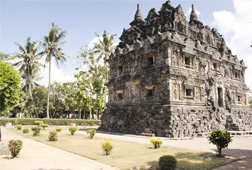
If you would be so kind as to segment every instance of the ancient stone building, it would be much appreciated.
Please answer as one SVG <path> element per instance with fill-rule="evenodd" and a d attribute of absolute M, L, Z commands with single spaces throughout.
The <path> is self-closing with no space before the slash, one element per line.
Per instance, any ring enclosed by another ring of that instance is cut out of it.
<path fill-rule="evenodd" d="M 194 136 L 202 133 L 209 132 L 213 129 L 244 130 L 251 130 L 252 126 L 252 114 L 251 110 L 248 106 L 248 87 L 246 86 L 244 76 L 246 67 L 243 61 L 238 59 L 227 46 L 222 36 L 215 28 L 211 29 L 199 21 L 193 6 L 190 17 L 190 21 L 188 22 L 180 5 L 174 8 L 169 0 L 161 6 L 159 13 L 154 9 L 150 10 L 146 19 L 143 20 L 139 7 L 137 9 L 134 20 L 130 23 L 131 27 L 123 32 L 120 38 L 121 42 L 109 59 L 110 67 L 110 78 L 108 83 L 109 95 L 108 106 L 102 117 L 101 129 L 110 131 L 126 133 L 141 134 L 154 134 L 158 136 L 177 137 Z"/>

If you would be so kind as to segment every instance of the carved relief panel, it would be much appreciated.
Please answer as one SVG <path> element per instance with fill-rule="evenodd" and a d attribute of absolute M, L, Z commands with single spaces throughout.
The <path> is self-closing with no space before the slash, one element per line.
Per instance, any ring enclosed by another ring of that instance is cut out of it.
<path fill-rule="evenodd" d="M 173 94 L 173 100 L 180 100 L 180 84 L 176 82 L 173 83 L 173 88 L 172 93 L 173 91 L 172 96 Z"/>
<path fill-rule="evenodd" d="M 195 89 L 196 93 L 195 99 L 198 101 L 202 101 L 201 87 L 200 89 L 200 87 L 196 87 Z"/>
<path fill-rule="evenodd" d="M 171 57 L 172 62 L 172 66 L 178 66 L 178 52 L 177 52 L 174 50 L 172 50 L 172 59 Z"/>

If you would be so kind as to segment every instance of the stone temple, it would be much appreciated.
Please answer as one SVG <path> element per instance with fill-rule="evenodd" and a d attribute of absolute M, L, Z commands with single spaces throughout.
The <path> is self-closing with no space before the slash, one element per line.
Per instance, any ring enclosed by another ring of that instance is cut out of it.
<path fill-rule="evenodd" d="M 187 137 L 196 136 L 210 131 L 214 129 L 247 131 L 252 129 L 252 111 L 249 107 L 248 96 L 248 88 L 245 82 L 245 73 L 246 67 L 244 61 L 237 58 L 226 45 L 225 41 L 222 36 L 215 28 L 211 29 L 206 25 L 199 21 L 194 9 L 193 4 L 190 17 L 190 21 L 188 22 L 180 5 L 174 8 L 169 0 L 161 6 L 159 13 L 154 8 L 149 11 L 147 18 L 143 20 L 138 4 L 134 19 L 130 24 L 131 27 L 123 32 L 120 38 L 121 41 L 114 52 L 110 57 L 108 61 L 110 64 L 110 76 L 108 84 L 109 98 L 108 105 L 102 116 L 102 121 L 100 129 L 108 131 L 125 133 L 162 136 L 171 137 Z"/>

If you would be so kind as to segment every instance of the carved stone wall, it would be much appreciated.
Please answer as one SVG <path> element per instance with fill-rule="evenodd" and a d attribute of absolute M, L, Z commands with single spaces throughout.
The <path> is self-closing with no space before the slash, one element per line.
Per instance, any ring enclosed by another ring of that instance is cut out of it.
<path fill-rule="evenodd" d="M 245 83 L 244 76 L 246 67 L 243 61 L 237 58 L 226 45 L 224 40 L 215 28 L 211 29 L 207 26 L 205 26 L 199 21 L 193 7 L 193 5 L 189 23 L 187 22 L 183 11 L 180 5 L 175 8 L 171 6 L 171 2 L 168 1 L 162 5 L 161 9 L 158 13 L 152 8 L 144 21 L 138 6 L 133 22 L 130 23 L 131 27 L 123 32 L 121 36 L 121 41 L 113 54 L 109 57 L 110 69 L 110 78 L 108 83 L 109 95 L 108 106 L 102 116 L 102 123 L 100 128 L 104 130 L 138 134 L 147 133 L 152 133 L 159 136 L 179 137 L 190 136 L 194 136 L 200 133 L 209 132 L 213 129 L 244 130 L 252 130 L 252 112 L 248 105 L 248 88 Z"/>

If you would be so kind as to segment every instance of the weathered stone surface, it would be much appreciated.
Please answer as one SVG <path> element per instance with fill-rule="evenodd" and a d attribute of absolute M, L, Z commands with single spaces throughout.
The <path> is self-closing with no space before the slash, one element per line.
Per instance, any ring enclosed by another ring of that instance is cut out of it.
<path fill-rule="evenodd" d="M 224 40 L 215 28 L 211 29 L 198 20 L 197 14 L 195 13 L 193 5 L 189 23 L 187 22 L 183 11 L 180 5 L 175 8 L 171 6 L 171 2 L 168 1 L 162 5 L 161 10 L 157 13 L 155 9 L 151 9 L 146 19 L 142 20 L 142 15 L 138 6 L 133 22 L 130 23 L 131 27 L 123 32 L 120 38 L 121 41 L 113 54 L 109 57 L 110 69 L 110 78 L 108 83 L 109 95 L 109 100 L 107 108 L 102 116 L 102 123 L 100 128 L 104 130 L 126 133 L 145 134 L 154 134 L 158 136 L 177 137 L 186 137 L 195 136 L 202 133 L 209 132 L 213 129 L 244 130 L 252 130 L 252 112 L 248 105 L 248 87 L 246 86 L 244 76 L 246 67 L 243 61 L 237 58 L 226 45 Z"/>

